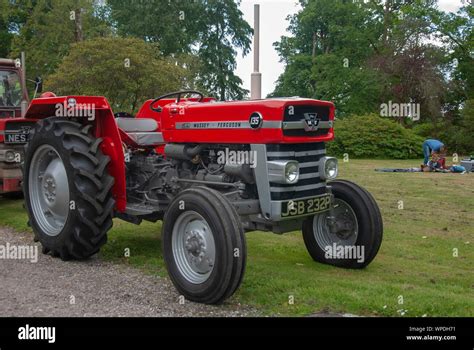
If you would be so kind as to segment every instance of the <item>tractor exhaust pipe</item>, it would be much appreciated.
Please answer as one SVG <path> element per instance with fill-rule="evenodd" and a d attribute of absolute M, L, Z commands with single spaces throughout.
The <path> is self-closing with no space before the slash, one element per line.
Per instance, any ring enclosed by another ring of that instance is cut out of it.
<path fill-rule="evenodd" d="M 253 49 L 254 53 L 254 69 L 251 75 L 251 100 L 261 99 L 261 74 L 259 71 L 259 57 L 260 25 L 260 5 L 255 3 L 254 8 L 254 45 Z"/>
<path fill-rule="evenodd" d="M 189 145 L 183 144 L 166 144 L 164 152 L 167 157 L 172 158 L 183 160 L 191 160 L 197 155 L 201 152 L 205 145 L 198 145 L 193 147 Z"/>

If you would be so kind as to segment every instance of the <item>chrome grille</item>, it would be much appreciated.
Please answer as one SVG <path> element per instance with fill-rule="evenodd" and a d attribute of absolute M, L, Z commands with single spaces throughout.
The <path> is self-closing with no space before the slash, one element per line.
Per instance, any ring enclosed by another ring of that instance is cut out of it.
<path fill-rule="evenodd" d="M 300 168 L 300 177 L 298 181 L 295 185 L 281 184 L 270 182 L 270 186 L 271 200 L 287 200 L 315 196 L 326 193 L 326 185 L 325 181 L 321 180 L 319 172 L 319 160 L 325 156 L 325 143 L 319 143 L 289 144 L 267 144 L 267 161 L 280 160 L 295 160 L 299 162 Z"/>

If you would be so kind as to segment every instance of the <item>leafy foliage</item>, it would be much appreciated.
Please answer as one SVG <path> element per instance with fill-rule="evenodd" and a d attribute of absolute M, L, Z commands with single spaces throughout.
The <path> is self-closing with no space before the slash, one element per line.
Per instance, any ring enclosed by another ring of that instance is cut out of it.
<path fill-rule="evenodd" d="M 63 60 L 54 74 L 50 75 L 45 83 L 45 88 L 61 95 L 102 95 L 107 97 L 114 111 L 135 112 L 145 100 L 167 92 L 177 90 L 182 84 L 182 80 L 185 75 L 182 68 L 162 57 L 156 47 L 139 39 L 133 38 L 97 38 L 72 45 L 69 53 Z"/>
<path fill-rule="evenodd" d="M 336 120 L 335 127 L 335 140 L 327 144 L 327 153 L 331 155 L 342 156 L 346 153 L 352 158 L 378 158 L 395 159 L 418 158 L 422 156 L 422 146 L 423 138 L 409 130 L 389 119 L 380 117 L 374 114 L 359 116 L 354 115 L 343 119 Z"/>
<path fill-rule="evenodd" d="M 381 105 L 390 101 L 394 103 L 415 103 L 420 105 L 420 127 L 401 116 L 396 121 L 408 128 L 415 126 L 425 137 L 439 137 L 454 151 L 460 153 L 474 148 L 474 140 L 470 137 L 456 137 L 462 130 L 471 130 L 464 120 L 469 113 L 463 107 L 467 99 L 472 99 L 474 82 L 474 61 L 472 54 L 474 47 L 473 28 L 474 6 L 465 0 L 458 13 L 444 13 L 438 9 L 436 0 L 384 1 L 300 0 L 301 10 L 290 18 L 289 31 L 292 35 L 283 37 L 275 45 L 282 62 L 286 63 L 285 71 L 279 78 L 272 96 L 291 96 L 295 95 L 334 101 L 339 119 L 354 114 L 380 113 Z"/>
<path fill-rule="evenodd" d="M 146 1 L 110 0 L 111 17 L 120 35 L 139 37 L 146 41 L 158 43 L 164 55 L 169 56 L 188 54 L 196 55 L 201 62 L 193 81 L 189 85 L 215 95 L 221 99 L 241 99 L 249 92 L 241 88 L 242 80 L 235 74 L 237 49 L 241 49 L 244 55 L 248 53 L 250 46 L 251 27 L 242 17 L 242 13 L 238 8 L 240 1 L 226 0 L 178 1 L 164 1 L 156 0 Z"/>
<path fill-rule="evenodd" d="M 7 57 L 10 51 L 11 47 L 11 43 L 13 35 L 9 31 L 8 20 L 6 15 L 7 11 L 7 6 L 6 2 L 1 1 L 0 4 L 0 57 Z"/>
<path fill-rule="evenodd" d="M 29 1 L 12 1 L 8 16 L 10 29 L 14 34 L 10 56 L 15 58 L 19 57 L 21 50 L 27 53 L 27 71 L 28 77 L 33 78 L 37 76 L 45 77 L 54 72 L 63 57 L 67 54 L 72 43 L 91 38 L 107 35 L 110 31 L 106 24 L 101 18 L 96 16 L 96 11 L 93 0 L 41 0 Z"/>
<path fill-rule="evenodd" d="M 240 48 L 245 56 L 249 52 L 250 48 L 252 29 L 242 17 L 242 13 L 238 8 L 239 3 L 232 0 L 206 0 L 201 2 L 202 8 L 199 15 L 202 28 L 197 42 L 198 48 L 197 53 L 202 62 L 202 70 L 197 80 L 198 84 L 206 90 L 215 94 L 220 100 L 241 99 L 247 95 L 248 91 L 241 88 L 242 80 L 233 73 L 236 68 L 236 59 L 237 53 L 236 49 Z"/>

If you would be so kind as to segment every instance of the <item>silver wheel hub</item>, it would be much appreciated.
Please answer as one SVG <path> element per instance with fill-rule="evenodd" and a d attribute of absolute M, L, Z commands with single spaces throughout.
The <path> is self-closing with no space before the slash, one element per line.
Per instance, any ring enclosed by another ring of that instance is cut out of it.
<path fill-rule="evenodd" d="M 358 235 L 358 221 L 355 213 L 350 205 L 342 199 L 336 198 L 332 210 L 314 216 L 313 223 L 313 232 L 317 243 L 322 250 L 325 250 L 327 246 L 331 246 L 334 244 L 342 246 L 352 246 L 356 243 Z"/>
<path fill-rule="evenodd" d="M 215 261 L 215 244 L 212 232 L 207 222 L 201 215 L 194 211 L 188 211 L 181 214 L 176 221 L 173 228 L 172 241 L 172 245 L 173 255 L 178 269 L 185 279 L 192 283 L 197 284 L 205 282 L 209 277 L 213 269 Z"/>
<path fill-rule="evenodd" d="M 50 236 L 56 236 L 61 232 L 66 222 L 69 211 L 69 185 L 66 170 L 63 162 L 56 150 L 51 146 L 46 144 L 39 147 L 35 152 L 32 158 L 29 173 L 29 194 L 31 207 L 33 215 L 37 223 L 43 232 Z"/>
<path fill-rule="evenodd" d="M 56 194 L 56 190 L 55 192 L 56 185 L 53 177 L 49 176 L 45 181 L 44 179 L 44 185 L 45 191 L 44 191 L 46 198 L 49 202 L 53 202 L 55 200 Z"/>

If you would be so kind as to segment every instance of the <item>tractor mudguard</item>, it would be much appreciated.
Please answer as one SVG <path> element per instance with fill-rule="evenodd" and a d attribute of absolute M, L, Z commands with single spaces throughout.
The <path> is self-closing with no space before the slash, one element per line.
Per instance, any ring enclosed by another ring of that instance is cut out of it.
<path fill-rule="evenodd" d="M 125 211 L 126 205 L 126 193 L 125 170 L 124 154 L 119 131 L 111 108 L 106 98 L 97 96 L 63 96 L 59 97 L 40 98 L 32 100 L 23 120 L 28 121 L 36 121 L 53 116 L 66 118 L 74 116 L 76 120 L 84 119 L 83 124 L 94 124 L 94 135 L 103 139 L 100 147 L 103 153 L 111 158 L 108 167 L 109 173 L 115 180 L 112 192 L 116 202 L 115 206 L 117 211 L 121 212 Z"/>

